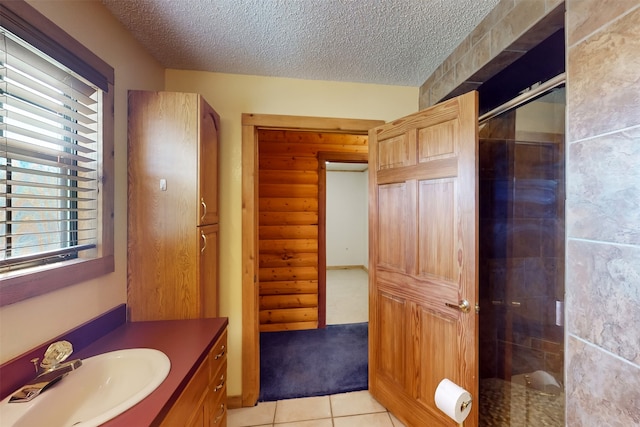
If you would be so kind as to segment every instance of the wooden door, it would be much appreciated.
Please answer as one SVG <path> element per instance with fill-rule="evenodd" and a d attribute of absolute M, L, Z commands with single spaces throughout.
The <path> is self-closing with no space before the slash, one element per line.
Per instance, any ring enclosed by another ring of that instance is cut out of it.
<path fill-rule="evenodd" d="M 475 307 L 478 300 L 477 249 L 478 245 L 477 160 L 478 99 L 476 92 L 471 92 L 417 113 L 373 129 L 369 133 L 370 195 L 370 275 L 369 388 L 375 398 L 409 426 L 454 426 L 458 425 L 435 407 L 434 394 L 440 381 L 446 377 L 469 391 L 474 399 L 471 413 L 463 425 L 477 427 L 478 375 L 478 327 Z M 462 299 L 468 301 L 470 310 L 466 313 L 456 307 Z"/>
<path fill-rule="evenodd" d="M 198 188 L 199 194 L 199 198 L 198 202 L 200 206 L 197 225 L 217 224 L 219 220 L 218 207 L 218 140 L 219 118 L 218 114 L 206 102 L 203 97 L 200 97 L 199 113 L 199 125 L 200 137 L 198 166 L 199 174 Z"/>
<path fill-rule="evenodd" d="M 219 244 L 219 224 L 205 226 L 199 227 L 199 262 L 198 266 L 199 276 L 199 281 L 202 305 L 202 317 L 210 318 L 219 316 L 218 256 Z"/>

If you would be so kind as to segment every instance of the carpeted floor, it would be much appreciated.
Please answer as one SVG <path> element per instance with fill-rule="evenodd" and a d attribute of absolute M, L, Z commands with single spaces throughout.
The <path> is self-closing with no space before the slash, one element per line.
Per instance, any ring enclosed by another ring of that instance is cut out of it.
<path fill-rule="evenodd" d="M 260 365 L 261 381 L 260 401 L 272 401 L 284 399 L 326 395 L 368 389 L 368 323 L 364 323 L 330 325 L 323 329 L 275 332 L 261 332 L 260 337 Z"/>

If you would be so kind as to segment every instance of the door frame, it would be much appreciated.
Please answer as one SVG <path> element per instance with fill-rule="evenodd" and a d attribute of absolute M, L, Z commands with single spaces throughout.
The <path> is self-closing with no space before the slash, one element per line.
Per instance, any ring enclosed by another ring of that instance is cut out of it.
<path fill-rule="evenodd" d="M 326 166 L 325 162 L 356 163 L 368 163 L 368 153 L 320 152 L 318 154 L 318 328 L 322 328 L 326 327 L 326 227 Z"/>
<path fill-rule="evenodd" d="M 279 129 L 346 133 L 367 135 L 369 130 L 386 122 L 379 120 L 353 119 L 257 114 L 243 113 L 242 118 L 242 288 L 242 406 L 249 407 L 254 406 L 258 400 L 260 388 L 259 316 L 258 247 L 258 220 L 259 216 L 258 191 L 258 129 Z"/>

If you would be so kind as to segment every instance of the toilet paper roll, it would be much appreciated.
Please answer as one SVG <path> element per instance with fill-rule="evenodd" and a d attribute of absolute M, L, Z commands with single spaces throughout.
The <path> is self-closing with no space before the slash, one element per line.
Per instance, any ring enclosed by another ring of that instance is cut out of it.
<path fill-rule="evenodd" d="M 462 423 L 467 417 L 471 410 L 471 406 L 472 398 L 470 393 L 450 380 L 445 378 L 439 384 L 435 392 L 435 403 L 438 408 L 457 423 Z"/>

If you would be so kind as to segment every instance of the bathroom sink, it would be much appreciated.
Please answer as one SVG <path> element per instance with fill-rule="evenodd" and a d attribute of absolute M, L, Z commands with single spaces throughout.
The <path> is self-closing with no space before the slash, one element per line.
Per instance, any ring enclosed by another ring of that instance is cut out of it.
<path fill-rule="evenodd" d="M 170 360 L 165 354 L 157 350 L 144 348 L 136 348 L 105 353 L 82 360 L 82 366 L 69 374 L 30 402 L 8 403 L 9 396 L 0 403 L 0 425 L 8 427 L 30 427 L 35 426 L 66 427 L 90 427 L 97 426 L 124 412 L 145 398 L 163 382 L 170 370 Z"/>

